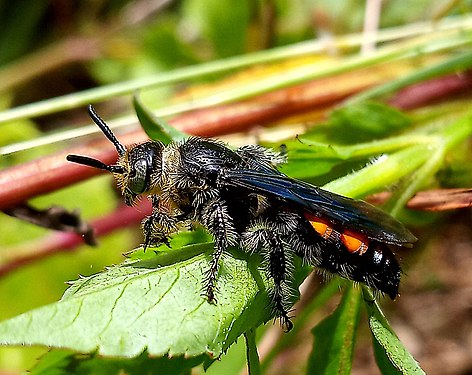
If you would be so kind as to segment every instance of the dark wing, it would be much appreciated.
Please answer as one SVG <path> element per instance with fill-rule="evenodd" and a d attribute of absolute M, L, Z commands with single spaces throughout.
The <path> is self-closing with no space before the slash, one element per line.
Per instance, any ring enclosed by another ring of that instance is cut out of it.
<path fill-rule="evenodd" d="M 294 204 L 306 211 L 329 222 L 335 227 L 340 227 L 364 234 L 368 237 L 381 242 L 403 246 L 413 243 L 417 240 L 401 223 L 385 212 L 366 202 L 349 198 L 329 192 L 302 181 L 292 179 L 277 171 L 270 173 L 244 169 L 240 170 L 233 169 L 224 171 L 220 181 L 226 186 L 245 188 L 263 195 L 270 195 L 289 204 Z"/>

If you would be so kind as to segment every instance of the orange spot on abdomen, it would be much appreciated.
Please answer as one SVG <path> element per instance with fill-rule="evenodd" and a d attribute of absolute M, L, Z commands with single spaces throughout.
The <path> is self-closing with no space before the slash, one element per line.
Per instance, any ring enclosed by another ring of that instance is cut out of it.
<path fill-rule="evenodd" d="M 369 239 L 364 235 L 350 230 L 346 230 L 341 233 L 337 232 L 328 222 L 321 219 L 309 213 L 305 213 L 305 217 L 310 223 L 313 228 L 322 238 L 327 239 L 336 239 L 341 241 L 344 246 L 349 252 L 353 253 L 357 253 L 360 255 L 364 254 L 367 250 L 369 246 Z"/>
<path fill-rule="evenodd" d="M 361 234 L 347 230 L 341 234 L 341 240 L 342 242 L 349 252 L 353 253 L 357 253 L 360 255 L 364 254 L 367 250 L 369 245 L 369 241 L 367 237 Z"/>
<path fill-rule="evenodd" d="M 334 233 L 336 233 L 332 227 L 331 228 L 330 224 L 315 216 L 307 213 L 304 214 L 306 218 L 314 229 L 322 238 L 326 239 L 330 238 L 333 234 Z"/>

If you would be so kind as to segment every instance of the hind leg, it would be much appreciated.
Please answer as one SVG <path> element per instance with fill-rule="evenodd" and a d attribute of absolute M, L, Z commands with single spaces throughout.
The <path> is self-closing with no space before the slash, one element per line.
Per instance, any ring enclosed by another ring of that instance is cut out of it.
<path fill-rule="evenodd" d="M 275 223 L 265 220 L 259 220 L 250 224 L 242 236 L 241 240 L 243 248 L 250 252 L 260 252 L 264 257 L 264 263 L 267 274 L 274 282 L 274 286 L 270 292 L 271 302 L 275 317 L 280 319 L 282 325 L 288 333 L 293 327 L 289 313 L 290 300 L 289 283 L 292 279 L 292 252 L 286 246 L 285 242 L 283 241 Z"/>

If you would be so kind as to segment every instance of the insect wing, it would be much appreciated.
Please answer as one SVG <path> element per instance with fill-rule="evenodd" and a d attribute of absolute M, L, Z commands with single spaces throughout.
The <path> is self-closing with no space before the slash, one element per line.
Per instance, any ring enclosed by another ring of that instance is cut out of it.
<path fill-rule="evenodd" d="M 406 246 L 416 241 L 415 237 L 398 221 L 383 211 L 368 203 L 335 194 L 298 180 L 292 179 L 277 171 L 270 173 L 251 170 L 226 170 L 223 178 L 225 185 L 244 188 L 266 195 L 270 194 L 277 198 L 297 205 L 315 216 L 328 220 L 333 225 L 364 234 L 368 237 L 386 243 L 402 246 Z"/>

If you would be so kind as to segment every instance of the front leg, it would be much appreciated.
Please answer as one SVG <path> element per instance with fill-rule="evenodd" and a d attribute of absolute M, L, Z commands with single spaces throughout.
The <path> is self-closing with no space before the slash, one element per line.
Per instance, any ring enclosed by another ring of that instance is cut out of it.
<path fill-rule="evenodd" d="M 157 196 L 152 196 L 151 198 L 153 209 L 152 214 L 146 217 L 142 222 L 144 237 L 144 246 L 143 244 L 144 251 L 151 245 L 155 246 L 164 243 L 168 245 L 169 240 L 168 239 L 170 234 L 177 232 L 178 228 L 177 226 L 178 220 L 175 216 L 170 215 L 160 210 L 159 200 Z"/>
<path fill-rule="evenodd" d="M 215 243 L 213 256 L 206 279 L 204 289 L 204 293 L 210 303 L 216 302 L 214 290 L 219 268 L 219 260 L 224 251 L 230 246 L 237 244 L 237 233 L 233 224 L 233 220 L 228 213 L 227 207 L 225 203 L 221 198 L 215 197 L 204 203 L 201 208 L 199 215 L 199 220 L 204 227 L 213 235 Z"/>

